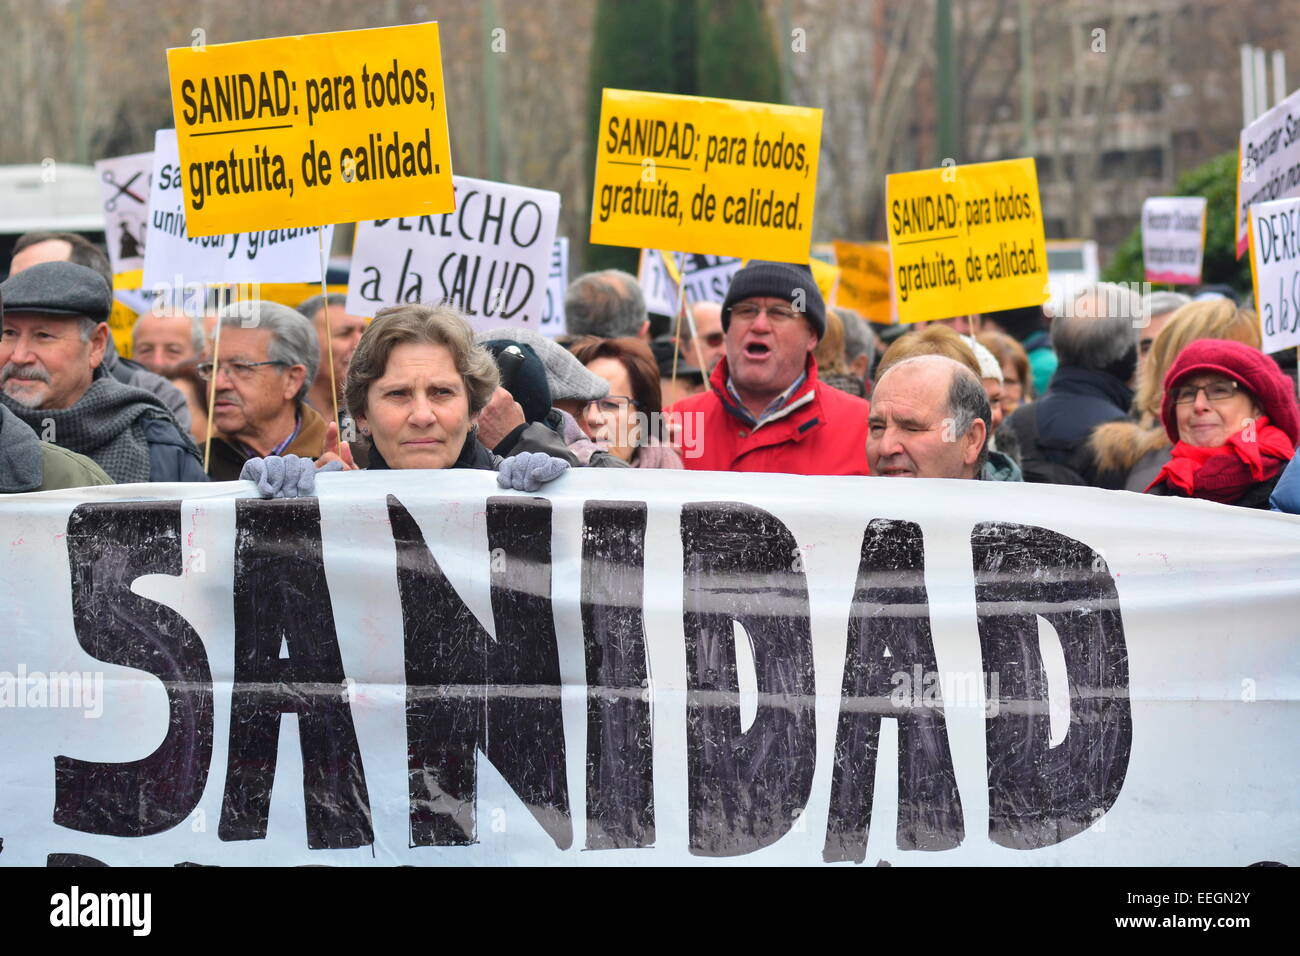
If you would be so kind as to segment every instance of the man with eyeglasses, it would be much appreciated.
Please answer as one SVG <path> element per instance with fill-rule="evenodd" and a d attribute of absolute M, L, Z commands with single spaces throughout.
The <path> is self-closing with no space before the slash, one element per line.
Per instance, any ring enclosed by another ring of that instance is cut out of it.
<path fill-rule="evenodd" d="M 775 472 L 811 475 L 868 475 L 866 451 L 868 402 L 819 383 L 812 353 L 825 330 L 825 305 L 808 266 L 755 260 L 735 274 L 721 310 L 725 355 L 712 370 L 709 392 L 679 400 L 670 411 L 681 423 L 685 467 L 697 470 Z M 700 415 L 698 429 L 686 416 Z"/>
<path fill-rule="evenodd" d="M 0 403 L 35 432 L 39 440 L 89 458 L 117 483 L 206 481 L 198 450 L 163 401 L 150 392 L 121 383 L 105 367 L 112 294 L 107 281 L 94 269 L 64 261 L 51 261 L 30 266 L 0 284 L 4 310 L 0 317 Z"/>
<path fill-rule="evenodd" d="M 220 363 L 203 362 L 197 369 L 214 391 L 212 420 L 213 435 L 208 471 L 212 480 L 238 480 L 243 464 L 251 458 L 294 455 L 315 460 L 324 454 L 328 422 L 305 401 L 321 360 L 314 324 L 299 312 L 274 302 L 255 300 L 228 305 L 220 312 L 216 350 Z"/>
<path fill-rule="evenodd" d="M 722 308 L 717 302 L 698 302 L 692 308 L 695 335 L 694 339 L 689 337 L 689 331 L 682 348 L 682 357 L 690 363 L 703 362 L 702 367 L 706 374 L 711 373 L 718 363 L 725 355 L 725 334 L 722 321 Z"/>

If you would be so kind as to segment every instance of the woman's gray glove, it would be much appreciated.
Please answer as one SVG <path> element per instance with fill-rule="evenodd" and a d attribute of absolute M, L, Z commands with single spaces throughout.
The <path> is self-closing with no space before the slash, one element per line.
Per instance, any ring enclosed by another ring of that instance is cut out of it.
<path fill-rule="evenodd" d="M 515 456 L 504 458 L 498 467 L 498 485 L 518 491 L 535 492 L 544 484 L 553 480 L 570 467 L 566 460 L 548 455 L 543 452 L 523 452 Z"/>
<path fill-rule="evenodd" d="M 317 470 L 314 460 L 290 454 L 285 456 L 272 456 L 250 459 L 245 462 L 240 474 L 240 480 L 250 480 L 256 483 L 260 495 L 264 498 L 292 498 L 313 496 L 315 491 L 315 478 Z M 319 471 L 332 471 L 341 470 L 342 464 L 336 461 L 321 467 Z"/>

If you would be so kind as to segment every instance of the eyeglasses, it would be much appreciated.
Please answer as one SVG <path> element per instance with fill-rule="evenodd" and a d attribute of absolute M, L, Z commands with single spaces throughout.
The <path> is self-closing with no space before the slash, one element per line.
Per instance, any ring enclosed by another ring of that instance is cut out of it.
<path fill-rule="evenodd" d="M 773 323 L 783 323 L 791 321 L 800 314 L 786 307 L 778 306 L 766 308 L 751 304 L 742 304 L 730 308 L 731 317 L 742 322 L 750 322 L 756 320 L 760 313 L 766 311 L 769 318 Z"/>
<path fill-rule="evenodd" d="M 270 360 L 261 362 L 251 363 L 235 361 L 224 361 L 220 363 L 220 368 L 225 370 L 231 378 L 240 381 L 248 381 L 253 377 L 257 368 L 270 365 L 287 366 L 291 364 L 283 361 Z M 213 362 L 204 362 L 196 365 L 194 369 L 203 380 L 209 381 L 215 376 Z"/>
<path fill-rule="evenodd" d="M 587 403 L 587 407 L 595 406 L 601 414 L 614 414 L 629 407 L 638 408 L 641 404 L 629 396 L 611 395 L 602 399 L 594 400 Z"/>
<path fill-rule="evenodd" d="M 1196 400 L 1198 393 L 1204 390 L 1207 400 L 1211 402 L 1221 402 L 1231 399 L 1237 392 L 1240 386 L 1236 380 L 1230 381 L 1220 381 L 1198 386 L 1194 385 L 1186 385 L 1175 388 L 1173 392 L 1175 404 L 1180 405 L 1193 404 Z"/>

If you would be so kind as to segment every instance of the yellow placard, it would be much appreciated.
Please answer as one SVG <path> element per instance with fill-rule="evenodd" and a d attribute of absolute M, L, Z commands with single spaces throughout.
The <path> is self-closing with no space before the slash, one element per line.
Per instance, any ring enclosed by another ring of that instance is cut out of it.
<path fill-rule="evenodd" d="M 437 23 L 269 39 L 166 51 L 181 164 L 188 236 L 195 237 L 268 229 L 316 226 L 378 218 L 440 214 L 455 210 Z"/>
<path fill-rule="evenodd" d="M 892 292 L 889 247 L 887 243 L 879 242 L 863 243 L 837 240 L 833 243 L 837 264 L 842 269 L 835 304 L 858 312 L 871 322 L 888 324 L 892 321 L 891 298 Z"/>
<path fill-rule="evenodd" d="M 137 315 L 131 308 L 119 300 L 114 298 L 108 321 L 109 329 L 112 336 L 117 350 L 120 356 L 128 359 L 132 357 L 133 343 L 132 331 Z"/>
<path fill-rule="evenodd" d="M 694 253 L 800 262 L 808 262 L 822 118 L 820 109 L 676 95 L 604 89 L 594 179 L 590 242 L 602 244 L 680 250 Z"/>
<path fill-rule="evenodd" d="M 115 290 L 134 290 L 142 288 L 142 281 L 143 269 L 116 273 L 113 276 L 112 288 Z"/>
<path fill-rule="evenodd" d="M 814 257 L 808 259 L 808 265 L 824 301 L 829 304 L 833 302 L 841 276 L 841 269 L 836 265 L 832 265 Z"/>
<path fill-rule="evenodd" d="M 1040 304 L 1048 298 L 1046 246 L 1034 159 L 1026 158 L 895 174 L 887 176 L 886 206 L 895 293 L 900 322 L 914 322 Z"/>

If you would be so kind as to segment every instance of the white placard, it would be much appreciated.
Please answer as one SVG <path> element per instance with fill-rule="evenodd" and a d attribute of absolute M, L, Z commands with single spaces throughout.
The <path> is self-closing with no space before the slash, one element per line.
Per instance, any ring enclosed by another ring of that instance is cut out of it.
<path fill-rule="evenodd" d="M 1239 258 L 1246 253 L 1249 241 L 1248 209 L 1258 203 L 1300 196 L 1300 90 L 1297 90 L 1245 127 L 1240 134 L 1237 186 L 1237 254 Z"/>
<path fill-rule="evenodd" d="M 686 299 L 689 305 L 704 302 L 723 303 L 733 276 L 742 267 L 744 260 L 734 257 L 694 254 L 688 254 L 685 258 L 684 275 Z"/>
<path fill-rule="evenodd" d="M 1300 198 L 1259 204 L 1251 207 L 1250 215 L 1252 270 L 1256 307 L 1260 323 L 1263 353 L 1271 353 L 1300 344 Z"/>
<path fill-rule="evenodd" d="M 113 274 L 118 276 L 144 269 L 144 252 L 148 242 L 147 232 L 153 161 L 153 153 L 139 153 L 97 161 L 93 166 L 100 182 L 105 220 L 105 239 Z"/>
<path fill-rule="evenodd" d="M 550 337 L 560 336 L 566 333 L 565 300 L 568 284 L 569 241 L 567 237 L 557 237 L 553 244 L 546 290 L 546 303 L 539 332 Z"/>
<path fill-rule="evenodd" d="M 638 281 L 641 286 L 647 311 L 659 315 L 673 317 L 677 308 L 679 290 L 668 269 L 665 260 L 665 254 L 659 250 L 642 248 L 640 255 L 638 270 Z"/>
<path fill-rule="evenodd" d="M 187 239 L 180 163 L 175 129 L 161 129 L 156 133 L 150 196 L 148 242 L 145 250 L 143 286 L 150 291 L 172 290 L 177 296 L 194 286 L 208 284 L 320 282 L 322 262 L 320 229 L 314 228 L 277 229 Z M 333 225 L 324 228 L 323 247 L 327 253 L 332 243 Z"/>
<path fill-rule="evenodd" d="M 386 306 L 405 303 L 450 301 L 464 313 L 477 332 L 507 325 L 538 329 L 546 309 L 547 278 L 560 209 L 559 193 L 458 176 L 453 178 L 457 205 L 456 212 L 439 215 L 358 222 L 349 278 L 347 309 L 351 314 L 370 316 Z"/>
<path fill-rule="evenodd" d="M 1142 209 L 1142 237 L 1146 281 L 1180 285 L 1195 285 L 1201 283 L 1206 224 L 1207 200 L 1203 197 L 1151 197 L 1144 201 Z"/>
<path fill-rule="evenodd" d="M 77 854 L 116 865 L 812 865 L 1245 866 L 1265 860 L 1300 866 L 1300 628 L 1300 518 L 1198 501 L 1076 487 L 950 480 L 573 469 L 535 494 L 502 491 L 491 471 L 364 471 L 320 475 L 315 498 L 263 501 L 248 482 L 131 485 L 0 497 L 4 638 L 0 643 L 0 798 L 6 826 L 0 866 L 45 866 L 50 854 Z"/>

